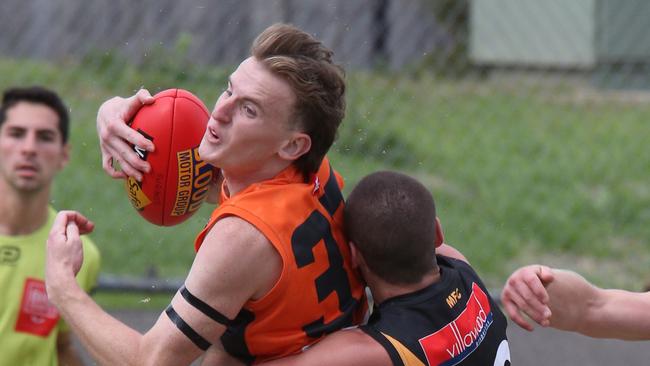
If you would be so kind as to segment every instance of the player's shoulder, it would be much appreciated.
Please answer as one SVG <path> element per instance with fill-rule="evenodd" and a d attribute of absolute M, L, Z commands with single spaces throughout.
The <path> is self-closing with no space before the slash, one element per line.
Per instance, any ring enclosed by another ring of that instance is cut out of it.
<path fill-rule="evenodd" d="M 209 233 L 216 237 L 231 238 L 231 239 L 241 237 L 249 239 L 264 238 L 263 234 L 250 222 L 238 216 L 230 215 L 232 216 L 226 216 L 221 218 L 216 221 Z"/>
<path fill-rule="evenodd" d="M 255 299 L 260 298 L 270 290 L 276 282 L 283 268 L 282 259 L 269 240 L 251 224 L 237 216 L 228 216 L 218 220 L 212 227 L 205 237 L 195 257 L 194 263 L 188 277 L 202 278 L 208 286 L 219 285 L 219 283 L 213 281 L 214 276 L 220 277 L 224 281 L 233 284 L 242 284 L 238 287 L 252 289 L 248 296 Z M 241 291 L 233 290 L 231 285 L 227 291 Z"/>
<path fill-rule="evenodd" d="M 245 249 L 245 253 L 252 253 L 260 250 L 264 250 L 273 247 L 268 238 L 254 225 L 248 221 L 238 216 L 227 216 L 217 220 L 208 232 L 201 247 L 204 252 L 209 248 L 218 248 L 218 253 L 224 253 L 224 250 L 239 252 Z"/>

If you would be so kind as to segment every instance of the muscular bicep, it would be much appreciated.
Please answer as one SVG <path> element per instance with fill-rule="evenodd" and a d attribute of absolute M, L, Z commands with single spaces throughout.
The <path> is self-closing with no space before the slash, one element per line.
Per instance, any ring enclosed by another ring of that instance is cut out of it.
<path fill-rule="evenodd" d="M 154 339 L 169 337 L 171 344 L 179 346 L 175 353 L 191 348 L 194 358 L 218 342 L 230 321 L 235 318 L 245 303 L 266 293 L 275 283 L 280 274 L 282 264 L 279 255 L 265 237 L 248 223 L 235 217 L 228 217 L 217 222 L 206 236 L 189 273 L 184 286 L 174 296 L 170 305 L 160 317 L 152 332 L 156 332 Z"/>
<path fill-rule="evenodd" d="M 186 288 L 195 295 L 220 311 L 227 317 L 232 318 L 236 316 L 244 303 L 250 299 L 256 299 L 267 293 L 277 281 L 282 269 L 282 259 L 271 243 L 262 233 L 249 223 L 237 217 L 232 216 L 218 220 L 206 236 L 198 252 L 186 281 Z"/>
<path fill-rule="evenodd" d="M 326 337 L 300 354 L 262 364 L 268 366 L 328 365 L 347 366 L 391 366 L 392 362 L 388 353 L 381 345 L 358 328 L 338 331 Z"/>

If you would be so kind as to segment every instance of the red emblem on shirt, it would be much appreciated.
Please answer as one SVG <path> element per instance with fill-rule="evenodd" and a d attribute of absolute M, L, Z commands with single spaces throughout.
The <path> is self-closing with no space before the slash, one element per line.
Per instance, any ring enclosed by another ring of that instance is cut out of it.
<path fill-rule="evenodd" d="M 488 296 L 477 284 L 472 283 L 472 292 L 469 297 L 465 308 L 458 317 L 436 332 L 420 339 L 419 342 L 426 356 L 429 365 L 451 366 L 456 365 L 476 350 L 485 338 L 490 327 L 494 321 Z"/>
<path fill-rule="evenodd" d="M 27 278 L 25 284 L 17 321 L 15 327 L 16 331 L 28 333 L 40 336 L 47 337 L 57 324 L 59 318 L 59 314 L 57 310 L 49 301 L 47 297 L 44 281 L 37 279 Z"/>

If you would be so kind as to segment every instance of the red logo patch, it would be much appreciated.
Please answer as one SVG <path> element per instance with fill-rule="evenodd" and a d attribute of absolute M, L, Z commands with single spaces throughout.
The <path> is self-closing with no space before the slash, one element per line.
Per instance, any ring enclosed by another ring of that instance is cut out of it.
<path fill-rule="evenodd" d="M 48 336 L 59 320 L 59 315 L 58 311 L 49 301 L 47 297 L 44 281 L 37 279 L 27 278 L 25 284 L 18 317 L 15 328 L 16 331 L 28 333 L 44 337 Z"/>
<path fill-rule="evenodd" d="M 474 282 L 472 286 L 472 291 L 467 302 L 466 307 L 458 317 L 438 331 L 419 340 L 421 346 L 427 358 L 428 364 L 435 365 L 451 366 L 457 364 L 472 353 L 481 343 L 485 337 L 488 330 L 493 321 L 493 316 L 488 297 L 484 291 Z"/>

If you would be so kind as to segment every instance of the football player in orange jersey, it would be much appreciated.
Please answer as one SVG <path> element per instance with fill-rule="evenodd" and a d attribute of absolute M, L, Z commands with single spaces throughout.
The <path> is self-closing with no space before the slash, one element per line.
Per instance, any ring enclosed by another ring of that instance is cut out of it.
<path fill-rule="evenodd" d="M 143 335 L 108 315 L 75 285 L 74 274 L 82 260 L 78 235 L 91 229 L 90 221 L 78 212 L 61 212 L 52 227 L 48 243 L 47 290 L 52 300 L 99 363 L 114 365 L 187 365 L 208 350 L 215 356 L 220 347 L 247 363 L 261 362 L 295 353 L 329 333 L 360 322 L 365 310 L 364 286 L 351 264 L 349 247 L 343 232 L 343 214 L 342 179 L 331 167 L 325 155 L 333 142 L 345 110 L 345 83 L 342 69 L 332 62 L 332 52 L 310 35 L 292 26 L 279 24 L 267 28 L 254 42 L 250 57 L 244 60 L 230 76 L 227 85 L 216 102 L 199 149 L 202 159 L 221 170 L 223 180 L 219 194 L 220 204 L 195 242 L 196 256 L 185 282 L 154 326 Z M 153 151 L 153 144 L 125 125 L 142 104 L 152 102 L 148 91 L 141 91 L 131 98 L 114 98 L 101 105 L 97 118 L 104 169 L 113 177 L 132 176 L 139 180 L 150 167 L 131 150 L 130 144 Z M 122 171 L 115 170 L 112 162 L 119 162 Z"/>

